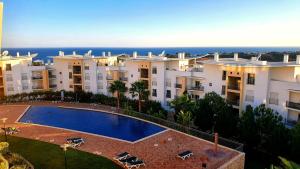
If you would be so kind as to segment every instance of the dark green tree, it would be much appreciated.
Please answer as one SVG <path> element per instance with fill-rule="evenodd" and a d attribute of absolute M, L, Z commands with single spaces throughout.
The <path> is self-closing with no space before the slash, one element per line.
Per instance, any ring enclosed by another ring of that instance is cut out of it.
<path fill-rule="evenodd" d="M 112 92 L 110 93 L 115 94 L 116 92 L 117 104 L 117 108 L 120 109 L 120 99 L 123 94 L 124 96 L 124 94 L 127 90 L 127 88 L 125 84 L 126 83 L 121 82 L 123 81 L 117 80 L 113 82 L 109 87 L 109 92 Z"/>
<path fill-rule="evenodd" d="M 138 97 L 138 109 L 140 113 L 142 110 L 142 102 L 143 100 L 147 100 L 149 95 L 149 90 L 148 90 L 144 81 L 137 81 L 131 84 L 130 93 L 131 93 L 133 98 Z"/>
<path fill-rule="evenodd" d="M 291 152 L 293 157 L 296 158 L 298 158 L 298 161 L 296 162 L 300 162 L 300 158 L 299 160 L 300 154 L 300 123 L 298 122 L 296 126 L 292 129 L 291 133 L 292 137 L 291 142 L 291 148 L 292 152 Z"/>

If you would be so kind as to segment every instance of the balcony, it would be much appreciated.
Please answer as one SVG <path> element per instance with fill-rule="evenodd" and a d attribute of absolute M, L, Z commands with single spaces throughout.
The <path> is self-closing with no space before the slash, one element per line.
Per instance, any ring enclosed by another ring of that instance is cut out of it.
<path fill-rule="evenodd" d="M 175 86 L 176 89 L 182 89 L 182 84 L 176 83 Z"/>
<path fill-rule="evenodd" d="M 81 75 L 81 66 L 73 66 L 73 74 L 76 75 Z"/>
<path fill-rule="evenodd" d="M 195 91 L 204 91 L 204 86 L 191 86 L 193 87 L 189 87 L 188 90 Z"/>
<path fill-rule="evenodd" d="M 52 79 L 56 79 L 56 75 L 49 75 L 49 78 Z"/>
<path fill-rule="evenodd" d="M 42 80 L 43 78 L 43 76 L 32 76 L 32 80 Z"/>
<path fill-rule="evenodd" d="M 50 87 L 48 88 L 52 89 L 57 87 L 57 85 L 56 84 L 52 84 L 48 86 Z"/>
<path fill-rule="evenodd" d="M 148 69 L 140 69 L 140 77 L 143 78 L 149 78 L 149 73 Z"/>
<path fill-rule="evenodd" d="M 128 78 L 126 77 L 120 77 L 119 80 L 122 81 L 128 81 Z"/>
<path fill-rule="evenodd" d="M 292 101 L 287 101 L 286 103 L 286 107 L 289 108 L 295 109 L 300 111 L 300 103 L 290 102 Z"/>
<path fill-rule="evenodd" d="M 32 86 L 32 89 L 35 90 L 43 90 L 43 86 Z"/>
<path fill-rule="evenodd" d="M 240 85 L 236 85 L 232 84 L 230 85 L 228 85 L 228 89 L 233 90 L 240 90 Z"/>
<path fill-rule="evenodd" d="M 107 75 L 106 80 L 113 80 L 113 77 L 112 76 L 108 76 Z"/>
<path fill-rule="evenodd" d="M 229 100 L 228 98 L 227 103 L 233 106 L 239 106 L 240 102 L 239 104 L 239 100 Z"/>

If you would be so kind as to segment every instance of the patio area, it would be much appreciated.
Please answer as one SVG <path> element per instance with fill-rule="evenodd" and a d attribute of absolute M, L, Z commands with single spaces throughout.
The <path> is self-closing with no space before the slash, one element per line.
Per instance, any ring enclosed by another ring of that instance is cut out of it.
<path fill-rule="evenodd" d="M 86 143 L 78 148 L 80 150 L 100 155 L 112 159 L 117 154 L 126 151 L 135 156 L 145 161 L 146 167 L 142 168 L 157 169 L 181 168 L 200 169 L 205 158 L 207 163 L 207 168 L 217 168 L 240 169 L 244 168 L 244 153 L 239 152 L 225 147 L 219 146 L 219 150 L 218 155 L 214 155 L 213 151 L 214 147 L 213 143 L 201 139 L 170 129 L 166 130 L 166 131 L 135 143 L 130 143 L 101 136 L 49 127 L 17 123 L 17 119 L 23 114 L 30 105 L 64 106 L 70 107 L 85 108 L 101 110 L 110 112 L 113 111 L 110 107 L 106 107 L 97 105 L 65 103 L 57 103 L 41 102 L 37 103 L 26 103 L 15 105 L 0 105 L 0 118 L 7 117 L 6 125 L 12 127 L 18 127 L 21 131 L 15 136 L 39 140 L 60 145 L 65 143 L 66 138 L 73 137 L 81 137 L 85 139 Z M 186 160 L 182 160 L 176 157 L 177 154 L 186 150 L 191 150 L 194 154 L 192 157 Z"/>

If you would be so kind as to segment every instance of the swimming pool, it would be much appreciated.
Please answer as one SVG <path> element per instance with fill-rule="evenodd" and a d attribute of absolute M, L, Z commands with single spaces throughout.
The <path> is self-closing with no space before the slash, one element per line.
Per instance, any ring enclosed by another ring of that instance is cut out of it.
<path fill-rule="evenodd" d="M 90 133 L 132 142 L 134 142 L 157 133 L 164 131 L 166 129 L 157 125 L 125 116 L 102 112 L 89 110 L 79 109 L 66 108 L 45 106 L 31 106 L 26 112 L 19 120 L 19 122 L 36 124 L 67 129 Z"/>

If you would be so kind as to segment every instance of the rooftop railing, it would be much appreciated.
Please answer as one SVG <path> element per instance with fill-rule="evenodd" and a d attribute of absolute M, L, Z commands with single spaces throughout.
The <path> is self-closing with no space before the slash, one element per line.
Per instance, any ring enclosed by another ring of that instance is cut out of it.
<path fill-rule="evenodd" d="M 189 90 L 193 90 L 200 91 L 204 91 L 204 86 L 192 86 L 187 89 Z"/>

